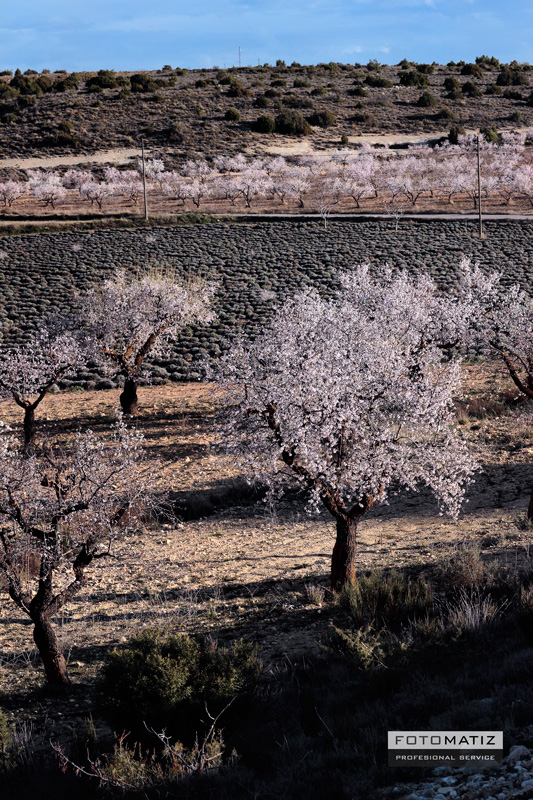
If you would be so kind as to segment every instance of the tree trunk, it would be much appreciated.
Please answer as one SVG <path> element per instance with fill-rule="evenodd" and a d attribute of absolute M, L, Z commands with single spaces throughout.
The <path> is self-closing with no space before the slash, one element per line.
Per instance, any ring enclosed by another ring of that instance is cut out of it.
<path fill-rule="evenodd" d="M 355 564 L 356 548 L 357 518 L 338 517 L 337 520 L 337 536 L 332 556 L 331 577 L 331 584 L 333 591 L 339 591 L 346 583 L 355 582 Z"/>
<path fill-rule="evenodd" d="M 124 415 L 131 416 L 136 416 L 138 411 L 137 392 L 137 386 L 133 378 L 128 377 L 125 382 L 123 391 L 119 398 L 121 407 Z"/>
<path fill-rule="evenodd" d="M 33 638 L 42 660 L 48 682 L 50 685 L 66 687 L 70 685 L 70 681 L 67 673 L 67 667 L 65 658 L 59 647 L 56 635 L 49 619 L 45 614 L 41 614 L 33 618 L 34 625 Z"/>
<path fill-rule="evenodd" d="M 31 444 L 35 436 L 36 431 L 35 428 L 35 410 L 34 406 L 27 406 L 25 410 L 23 426 L 24 434 L 24 445 L 27 446 Z"/>

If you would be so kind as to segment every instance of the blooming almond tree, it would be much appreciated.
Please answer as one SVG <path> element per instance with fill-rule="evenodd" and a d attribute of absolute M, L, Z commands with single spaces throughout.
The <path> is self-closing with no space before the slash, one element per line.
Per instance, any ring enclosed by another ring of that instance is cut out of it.
<path fill-rule="evenodd" d="M 148 485 L 149 475 L 142 462 L 142 436 L 137 432 L 127 430 L 120 419 L 115 427 L 111 441 L 106 443 L 92 432 L 78 433 L 70 444 L 49 443 L 28 453 L 19 447 L 14 438 L 7 434 L 0 436 L 0 570 L 6 578 L 10 597 L 33 624 L 33 638 L 40 654 L 49 684 L 61 686 L 69 685 L 66 663 L 51 620 L 82 588 L 86 581 L 86 568 L 109 554 L 115 539 L 140 526 L 135 514 Z M 29 562 L 38 567 L 36 577 L 28 576 L 25 566 Z"/>
<path fill-rule="evenodd" d="M 66 190 L 62 182 L 60 175 L 48 172 L 43 172 L 40 170 L 28 170 L 29 184 L 33 197 L 37 200 L 43 201 L 45 206 L 49 205 L 55 209 L 56 202 L 64 198 L 66 194 Z"/>
<path fill-rule="evenodd" d="M 25 446 L 30 445 L 36 435 L 35 411 L 53 386 L 62 378 L 75 372 L 90 357 L 91 345 L 77 327 L 74 321 L 66 318 L 50 318 L 38 326 L 38 331 L 28 343 L 0 354 L 0 393 L 11 397 L 24 411 L 23 429 Z"/>
<path fill-rule="evenodd" d="M 357 526 L 362 518 L 375 504 L 386 500 L 389 492 L 403 486 L 414 491 L 422 484 L 428 485 L 443 508 L 455 517 L 459 511 L 465 486 L 475 467 L 462 441 L 454 434 L 453 398 L 460 391 L 460 365 L 451 359 L 444 363 L 433 338 L 442 336 L 441 323 L 431 319 L 438 304 L 426 281 L 412 282 L 404 273 L 394 280 L 389 273 L 382 282 L 373 280 L 366 266 L 353 274 L 341 276 L 342 289 L 334 300 L 323 300 L 315 290 L 307 290 L 285 304 L 262 335 L 251 343 L 237 342 L 222 359 L 217 374 L 228 395 L 222 437 L 229 450 L 243 456 L 258 477 L 268 480 L 273 488 L 291 476 L 310 491 L 311 506 L 324 506 L 336 520 L 336 540 L 332 556 L 331 583 L 334 590 L 355 579 Z"/>
<path fill-rule="evenodd" d="M 119 270 L 113 277 L 105 281 L 100 287 L 90 290 L 80 298 L 80 307 L 90 338 L 94 337 L 101 356 L 111 364 L 125 380 L 124 389 L 119 399 L 124 414 L 137 415 L 137 384 L 147 355 L 161 357 L 170 347 L 172 342 L 183 327 L 189 324 L 210 322 L 214 317 L 211 307 L 214 286 L 201 280 L 181 281 L 170 273 L 156 272 L 135 276 Z"/>
<path fill-rule="evenodd" d="M 24 184 L 19 181 L 8 180 L 4 182 L 0 182 L 0 199 L 6 208 L 11 207 L 14 201 L 20 198 L 24 193 Z"/>

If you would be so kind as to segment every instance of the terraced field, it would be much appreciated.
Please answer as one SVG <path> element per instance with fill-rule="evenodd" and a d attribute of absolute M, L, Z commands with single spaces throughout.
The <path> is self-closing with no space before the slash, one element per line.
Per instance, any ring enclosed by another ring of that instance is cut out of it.
<path fill-rule="evenodd" d="M 474 221 L 400 221 L 398 232 L 392 220 L 371 221 L 330 223 L 326 231 L 315 222 L 290 222 L 206 225 L 129 230 L 108 230 L 13 236 L 0 238 L 0 331 L 5 345 L 25 340 L 34 328 L 39 316 L 54 311 L 68 311 L 76 292 L 98 282 L 117 268 L 138 269 L 158 265 L 173 266 L 179 273 L 204 274 L 219 284 L 216 300 L 217 321 L 210 326 L 184 329 L 168 360 L 151 364 L 153 383 L 199 379 L 199 364 L 207 356 L 215 357 L 239 329 L 251 335 L 267 321 L 278 301 L 305 286 L 314 286 L 326 294 L 335 289 L 337 272 L 367 260 L 378 270 L 386 264 L 415 271 L 427 269 L 443 289 L 454 285 L 461 255 L 469 256 L 486 268 L 504 272 L 504 284 L 520 282 L 527 291 L 532 290 L 533 240 L 530 222 L 505 221 L 486 223 L 487 239 L 477 239 Z M 89 388 L 113 388 L 117 383 L 104 377 L 94 365 L 61 386 L 80 385 Z"/>

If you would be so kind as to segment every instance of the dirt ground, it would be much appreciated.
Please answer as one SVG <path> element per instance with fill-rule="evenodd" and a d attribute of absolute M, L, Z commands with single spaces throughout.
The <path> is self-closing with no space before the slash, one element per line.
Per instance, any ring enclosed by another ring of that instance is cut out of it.
<path fill-rule="evenodd" d="M 75 677 L 93 675 L 106 647 L 121 642 L 144 625 L 162 623 L 182 632 L 203 631 L 218 636 L 244 636 L 260 642 L 262 658 L 271 665 L 284 658 L 294 659 L 316 650 L 329 622 L 321 601 L 327 588 L 334 533 L 334 522 L 326 515 L 315 519 L 306 515 L 303 501 L 288 497 L 274 507 L 264 502 L 222 502 L 212 515 L 199 504 L 195 520 L 148 524 L 145 530 L 116 546 L 115 557 L 90 570 L 87 586 L 56 621 Z M 486 558 L 496 559 L 511 566 L 530 561 L 533 539 L 525 514 L 533 472 L 532 461 L 531 414 L 526 405 L 502 407 L 501 400 L 511 388 L 489 365 L 471 365 L 466 368 L 467 398 L 458 409 L 458 426 L 479 461 L 481 469 L 458 521 L 441 516 L 427 493 L 399 495 L 367 517 L 360 526 L 359 547 L 360 567 L 427 567 L 444 558 L 452 558 L 461 543 L 474 541 Z M 137 423 L 143 431 L 150 456 L 160 460 L 159 489 L 169 491 L 171 498 L 220 496 L 243 483 L 239 466 L 213 450 L 212 413 L 217 400 L 212 386 L 201 384 L 172 384 L 140 389 L 140 413 Z M 79 426 L 105 431 L 118 403 L 118 390 L 63 393 L 47 396 L 37 415 L 43 434 L 52 430 L 68 434 Z M 4 592 L 0 596 L 0 691 L 40 680 L 40 666 L 32 645 L 31 627 Z M 20 423 L 19 410 L 7 400 L 0 404 L 0 417 L 16 429 Z"/>

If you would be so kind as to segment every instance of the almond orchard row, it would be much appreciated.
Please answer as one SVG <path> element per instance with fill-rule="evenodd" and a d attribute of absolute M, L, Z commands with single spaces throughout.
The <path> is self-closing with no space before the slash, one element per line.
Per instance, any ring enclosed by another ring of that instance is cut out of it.
<path fill-rule="evenodd" d="M 478 136 L 459 136 L 457 144 L 445 143 L 438 146 L 415 145 L 404 151 L 373 147 L 365 144 L 358 150 L 338 150 L 329 155 L 300 156 L 288 159 L 281 157 L 247 159 L 243 154 L 210 160 L 187 160 L 179 170 L 166 170 L 163 160 L 154 158 L 145 161 L 144 174 L 148 194 L 160 202 L 177 204 L 178 208 L 225 207 L 242 207 L 249 209 L 255 205 L 268 203 L 269 208 L 295 206 L 325 214 L 337 207 L 358 209 L 372 204 L 373 210 L 381 202 L 383 210 L 403 206 L 414 207 L 424 199 L 432 205 L 438 202 L 450 205 L 459 199 L 477 206 L 478 186 Z M 14 207 L 19 199 L 32 199 L 54 209 L 60 203 L 80 199 L 101 210 L 113 200 L 136 206 L 143 194 L 143 164 L 139 161 L 136 169 L 105 168 L 101 174 L 88 170 L 70 169 L 62 174 L 53 171 L 27 170 L 27 180 L 7 179 L 0 183 L 0 197 L 5 209 Z M 528 143 L 529 133 L 503 133 L 496 142 L 481 141 L 479 155 L 481 197 L 507 206 L 514 200 L 533 207 L 533 170 Z"/>

